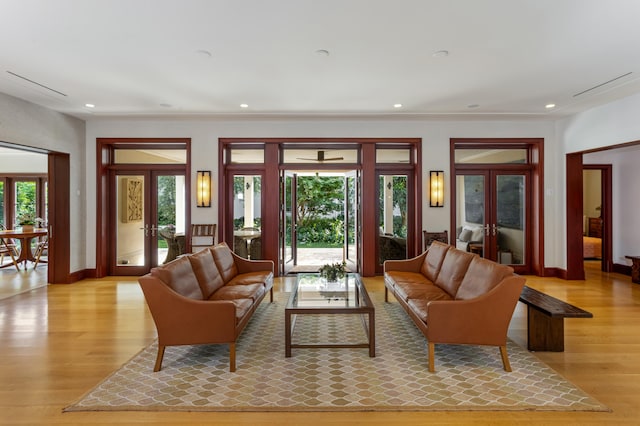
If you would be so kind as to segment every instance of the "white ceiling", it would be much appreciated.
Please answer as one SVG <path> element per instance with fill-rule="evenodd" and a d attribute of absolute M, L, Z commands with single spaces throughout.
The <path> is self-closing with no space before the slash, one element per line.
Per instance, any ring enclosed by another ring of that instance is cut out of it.
<path fill-rule="evenodd" d="M 563 116 L 640 91 L 640 0 L 203 0 L 0 0 L 2 23 L 0 27 L 0 91 L 81 118 L 99 116 L 330 115 L 378 115 L 437 116 L 444 115 Z M 432 55 L 444 49 L 450 53 L 445 58 Z M 549 102 L 558 105 L 553 110 L 544 109 Z M 92 109 L 85 107 L 86 102 L 97 105 Z M 328 57 L 316 51 L 328 50 Z"/>

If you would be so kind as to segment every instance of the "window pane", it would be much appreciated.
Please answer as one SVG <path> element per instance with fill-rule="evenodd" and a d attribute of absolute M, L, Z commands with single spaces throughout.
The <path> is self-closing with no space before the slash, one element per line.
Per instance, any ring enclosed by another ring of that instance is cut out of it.
<path fill-rule="evenodd" d="M 455 162 L 459 164 L 527 164 L 527 149 L 455 149 Z"/>
<path fill-rule="evenodd" d="M 243 164 L 259 164 L 264 163 L 264 149 L 261 148 L 257 149 L 230 149 L 230 158 L 228 163 Z"/>
<path fill-rule="evenodd" d="M 349 163 L 353 164 L 358 162 L 358 149 L 324 149 L 320 150 L 314 149 L 283 149 L 283 163 L 312 164 L 334 164 Z"/>
<path fill-rule="evenodd" d="M 114 152 L 114 164 L 186 164 L 186 150 L 180 149 L 116 149 Z"/>
<path fill-rule="evenodd" d="M 376 163 L 399 163 L 406 164 L 410 163 L 410 149 L 376 149 Z"/>
<path fill-rule="evenodd" d="M 15 184 L 15 212 L 14 210 L 16 224 L 20 225 L 22 220 L 26 218 L 31 218 L 32 222 L 36 217 L 36 181 L 17 181 Z"/>

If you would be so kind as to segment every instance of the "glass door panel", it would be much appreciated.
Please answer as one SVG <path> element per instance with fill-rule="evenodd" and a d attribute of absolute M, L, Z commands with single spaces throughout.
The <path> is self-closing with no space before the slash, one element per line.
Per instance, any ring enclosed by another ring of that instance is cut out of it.
<path fill-rule="evenodd" d="M 113 227 L 114 231 L 111 265 L 111 275 L 141 275 L 149 272 L 151 268 L 170 261 L 185 252 L 186 206 L 185 174 L 147 170 L 133 173 L 129 172 L 115 172 L 115 198 L 112 208 Z"/>
<path fill-rule="evenodd" d="M 115 269 L 120 271 L 116 275 L 134 275 L 143 273 L 149 260 L 145 254 L 149 245 L 148 240 L 151 231 L 146 220 L 148 213 L 145 203 L 145 195 L 147 178 L 146 174 L 126 174 L 116 176 L 115 219 Z"/>
<path fill-rule="evenodd" d="M 233 247 L 233 251 L 238 255 L 245 258 L 262 259 L 262 239 L 261 235 L 262 199 L 262 175 L 233 175 L 233 228 L 234 234 Z"/>
<path fill-rule="evenodd" d="M 378 259 L 380 264 L 387 260 L 407 258 L 407 216 L 408 212 L 407 195 L 407 175 L 396 175 L 384 174 L 379 176 L 379 218 Z"/>
<path fill-rule="evenodd" d="M 456 222 L 455 226 L 456 236 L 456 247 L 462 250 L 472 252 L 484 257 L 485 253 L 485 220 L 486 216 L 485 209 L 487 205 L 486 181 L 489 177 L 484 174 L 472 174 L 468 175 L 460 175 L 456 176 Z"/>
<path fill-rule="evenodd" d="M 281 269 L 282 273 L 287 274 L 296 263 L 295 254 L 296 256 L 296 241 L 295 206 L 295 196 L 296 174 L 284 170 L 283 175 L 281 193 L 282 202 L 281 207 L 282 214 L 281 219 Z"/>
<path fill-rule="evenodd" d="M 525 213 L 527 208 L 525 195 L 526 181 L 526 176 L 520 175 L 498 174 L 495 179 L 496 204 L 495 209 L 497 215 L 495 225 L 492 224 L 492 235 L 496 235 L 497 261 L 501 263 L 515 265 L 523 265 L 526 257 L 525 230 L 527 226 Z"/>
<path fill-rule="evenodd" d="M 174 259 L 178 256 L 186 252 L 186 247 L 185 189 L 185 175 L 157 175 L 155 180 L 156 186 L 155 194 L 157 218 L 155 222 L 156 226 L 153 232 L 157 236 L 156 243 L 157 258 L 159 262 L 166 263 Z"/>
<path fill-rule="evenodd" d="M 345 260 L 350 271 L 355 272 L 359 272 L 359 250 L 360 220 L 358 207 L 360 198 L 359 181 L 356 170 L 345 175 L 345 219 L 344 224 L 345 246 Z"/>

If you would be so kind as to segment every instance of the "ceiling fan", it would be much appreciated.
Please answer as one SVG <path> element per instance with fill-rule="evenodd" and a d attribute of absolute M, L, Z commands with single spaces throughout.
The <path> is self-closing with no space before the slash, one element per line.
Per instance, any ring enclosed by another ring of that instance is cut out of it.
<path fill-rule="evenodd" d="M 328 161 L 337 161 L 344 160 L 344 158 L 343 157 L 339 157 L 325 158 L 325 151 L 321 150 L 317 151 L 317 158 L 305 158 L 297 157 L 298 160 L 313 161 L 321 162 Z"/>

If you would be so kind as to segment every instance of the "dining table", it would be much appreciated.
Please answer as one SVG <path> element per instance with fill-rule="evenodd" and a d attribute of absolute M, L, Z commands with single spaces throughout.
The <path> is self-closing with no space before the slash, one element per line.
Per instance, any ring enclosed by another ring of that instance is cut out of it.
<path fill-rule="evenodd" d="M 0 230 L 0 243 L 6 245 L 8 239 L 20 240 L 20 251 L 18 256 L 14 261 L 15 266 L 19 269 L 20 262 L 24 264 L 25 270 L 27 261 L 35 262 L 35 257 L 31 245 L 33 239 L 47 236 L 48 233 L 47 228 L 35 228 L 31 230 L 18 229 L 6 230 Z M 9 266 L 11 264 L 8 264 L 1 267 Z M 44 263 L 45 261 L 41 260 L 40 262 Z"/>

